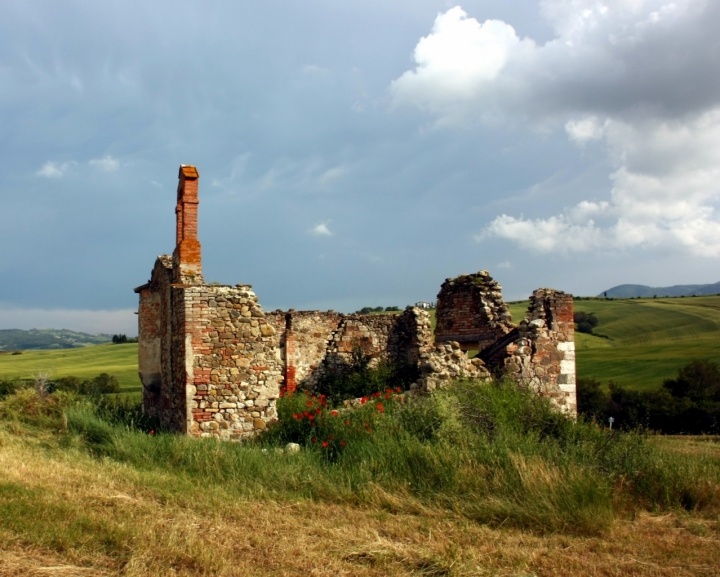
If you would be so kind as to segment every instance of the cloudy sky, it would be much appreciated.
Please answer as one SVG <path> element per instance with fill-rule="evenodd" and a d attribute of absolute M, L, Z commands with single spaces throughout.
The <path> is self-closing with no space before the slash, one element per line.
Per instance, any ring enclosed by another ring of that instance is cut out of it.
<path fill-rule="evenodd" d="M 200 232 L 206 281 L 252 284 L 265 308 L 357 310 L 363 306 L 400 306 L 434 298 L 444 278 L 486 269 L 503 285 L 506 300 L 524 299 L 537 287 L 552 287 L 579 295 L 594 295 L 617 284 L 700 284 L 720 281 L 720 2 L 713 0 L 467 0 L 460 4 L 438 0 L 317 0 L 100 2 L 29 0 L 5 3 L 0 21 L 0 203 L 0 328 L 49 327 L 136 335 L 134 287 L 146 282 L 156 256 L 174 249 L 174 210 L 178 165 L 195 164 L 200 171 Z"/>

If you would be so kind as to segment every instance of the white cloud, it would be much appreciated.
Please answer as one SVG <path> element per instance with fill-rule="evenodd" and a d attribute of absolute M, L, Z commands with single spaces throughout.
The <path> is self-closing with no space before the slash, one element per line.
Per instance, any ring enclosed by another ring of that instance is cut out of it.
<path fill-rule="evenodd" d="M 36 176 L 40 176 L 48 178 L 61 178 L 67 171 L 73 163 L 48 161 L 35 173 Z"/>
<path fill-rule="evenodd" d="M 302 67 L 302 73 L 309 76 L 320 76 L 324 75 L 328 73 L 328 69 L 318 65 L 312 64 L 307 64 Z"/>
<path fill-rule="evenodd" d="M 328 223 L 324 223 L 319 223 L 310 229 L 310 234 L 317 236 L 325 236 L 327 237 L 335 235 L 329 228 Z"/>
<path fill-rule="evenodd" d="M 575 120 L 570 120 L 565 123 L 565 130 L 570 139 L 581 145 L 592 140 L 598 140 L 602 138 L 604 134 L 607 121 L 603 123 L 595 116 L 589 116 Z"/>
<path fill-rule="evenodd" d="M 413 53 L 417 68 L 406 72 L 392 83 L 391 90 L 396 103 L 400 105 L 412 105 L 431 111 L 445 121 L 459 121 L 467 108 L 474 109 L 473 105 L 484 86 L 495 81 L 513 54 L 533 49 L 534 43 L 530 40 L 520 40 L 512 26 L 498 20 L 490 20 L 480 23 L 475 18 L 470 18 L 462 8 L 456 7 L 438 15 L 430 34 L 419 41 Z M 459 117 L 454 114 L 455 110 L 459 112 Z"/>
<path fill-rule="evenodd" d="M 543 45 L 519 39 L 510 25 L 495 21 L 478 22 L 456 7 L 437 17 L 430 35 L 419 40 L 415 52 L 415 68 L 402 74 L 390 87 L 397 105 L 412 105 L 435 114 L 440 124 L 465 124 L 495 118 L 526 121 L 531 126 L 563 130 L 570 140 L 581 146 L 597 140 L 610 165 L 608 199 L 583 199 L 581 190 L 562 213 L 538 218 L 498 215 L 477 238 L 497 237 L 508 239 L 526 249 L 538 251 L 584 252 L 601 249 L 658 248 L 704 256 L 720 256 L 720 134 L 720 44 L 716 30 L 720 17 L 720 3 L 697 0 L 544 0 L 541 10 L 557 36 Z"/>
<path fill-rule="evenodd" d="M 331 185 L 339 179 L 345 176 L 347 172 L 347 168 L 344 166 L 337 166 L 327 170 L 318 177 L 318 182 L 321 187 L 326 188 Z"/>
<path fill-rule="evenodd" d="M 720 203 L 720 108 L 693 121 L 627 124 L 614 123 L 607 132 L 606 138 L 619 166 L 611 176 L 612 188 L 609 201 L 597 203 L 582 201 L 562 214 L 545 219 L 532 220 L 502 216 L 495 219 L 488 228 L 488 233 L 515 241 L 523 247 L 543 251 L 556 250 L 583 251 L 601 248 L 623 249 L 637 247 L 681 251 L 705 257 L 720 256 L 720 215 L 717 208 Z M 597 226 L 594 220 L 607 219 L 605 226 Z"/>
<path fill-rule="evenodd" d="M 89 164 L 107 172 L 113 172 L 119 170 L 119 161 L 108 154 L 107 156 L 97 159 L 90 159 Z"/>

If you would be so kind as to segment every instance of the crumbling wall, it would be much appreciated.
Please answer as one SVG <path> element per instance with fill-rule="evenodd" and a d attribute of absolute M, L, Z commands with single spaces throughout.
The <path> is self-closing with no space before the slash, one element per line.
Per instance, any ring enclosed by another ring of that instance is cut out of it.
<path fill-rule="evenodd" d="M 418 366 L 421 346 L 428 340 L 432 343 L 432 333 L 427 312 L 410 308 L 399 314 L 390 313 L 368 315 L 313 311 L 275 311 L 267 315 L 268 321 L 277 331 L 278 337 L 276 341 L 280 357 L 285 362 L 285 385 L 312 390 L 319 379 L 326 374 L 350 369 L 354 361 L 354 354 L 370 358 L 370 366 L 383 362 L 405 365 Z"/>
<path fill-rule="evenodd" d="M 462 350 L 483 350 L 513 329 L 511 313 L 502 299 L 501 287 L 485 270 L 477 273 L 444 280 L 437 298 L 435 338 L 436 342 L 458 342 Z"/>
<path fill-rule="evenodd" d="M 538 289 L 532 294 L 526 318 L 516 327 L 512 326 L 510 314 L 502 298 L 500 285 L 492 279 L 486 270 L 473 275 L 465 275 L 445 281 L 438 296 L 436 340 L 439 344 L 461 339 L 459 343 L 445 350 L 445 366 L 458 366 L 461 373 L 467 373 L 473 370 L 456 364 L 460 360 L 460 350 L 479 349 L 477 359 L 481 360 L 484 368 L 498 378 L 506 376 L 550 399 L 563 411 L 575 415 L 577 410 L 576 391 L 573 306 L 572 296 L 552 289 Z M 425 388 L 432 388 L 438 368 L 431 370 Z M 429 361 L 425 364 L 433 365 L 434 361 Z M 451 374 L 459 372 L 453 368 Z"/>
<path fill-rule="evenodd" d="M 331 311 L 299 311 L 291 310 L 286 312 L 280 311 L 275 311 L 267 315 L 267 319 L 277 332 L 276 344 L 279 349 L 279 353 L 286 366 L 286 375 L 291 367 L 292 379 L 296 384 L 305 381 L 312 376 L 321 364 L 327 353 L 328 344 L 342 322 L 344 315 Z"/>
<path fill-rule="evenodd" d="M 183 383 L 173 378 L 177 370 L 174 354 L 178 349 L 174 336 L 176 329 L 182 322 L 175 313 L 178 301 L 172 290 L 173 280 L 172 258 L 166 254 L 157 258 L 148 283 L 135 289 L 140 298 L 138 314 L 139 326 L 139 355 L 138 362 L 139 374 L 142 385 L 143 406 L 148 415 L 159 420 L 162 427 L 172 430 L 185 430 L 186 398 Z"/>
<path fill-rule="evenodd" d="M 505 368 L 508 375 L 541 395 L 549 398 L 563 411 L 572 415 L 577 414 L 573 305 L 572 295 L 550 289 L 538 289 L 531 295 L 527 316 L 520 324 L 517 332 L 518 338 L 507 349 Z"/>

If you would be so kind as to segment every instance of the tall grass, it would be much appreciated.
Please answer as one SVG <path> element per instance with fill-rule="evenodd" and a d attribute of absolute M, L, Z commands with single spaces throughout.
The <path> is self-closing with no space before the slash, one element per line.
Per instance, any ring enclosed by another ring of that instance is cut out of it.
<path fill-rule="evenodd" d="M 173 475 L 177 495 L 167 494 L 170 500 L 189 491 L 218 492 L 238 498 L 306 499 L 380 507 L 401 513 L 430 509 L 452 511 L 474 522 L 523 528 L 541 532 L 563 532 L 586 535 L 607 531 L 616 515 L 643 510 L 690 510 L 715 514 L 720 510 L 720 461 L 662 450 L 640 433 L 621 433 L 600 429 L 595 424 L 571 421 L 554 411 L 546 401 L 507 383 L 486 386 L 468 381 L 426 397 L 408 398 L 391 394 L 371 399 L 353 409 L 317 405 L 317 400 L 300 394 L 280 400 L 280 414 L 286 417 L 255 442 L 240 445 L 140 430 L 135 421 L 109 418 L 107 406 L 100 411 L 87 402 L 52 401 L 53 394 L 40 399 L 27 390 L 0 403 L 0 418 L 53 430 L 59 446 L 82 451 L 143 470 Z M 303 445 L 298 453 L 284 449 L 289 440 Z M 301 418 L 303 408 L 314 410 L 314 419 Z"/>

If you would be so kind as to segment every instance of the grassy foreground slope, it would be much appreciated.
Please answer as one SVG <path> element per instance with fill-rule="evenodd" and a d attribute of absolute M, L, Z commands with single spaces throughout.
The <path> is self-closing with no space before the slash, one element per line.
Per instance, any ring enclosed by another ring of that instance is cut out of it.
<path fill-rule="evenodd" d="M 594 313 L 600 322 L 594 331 L 598 336 L 576 333 L 577 369 L 579 378 L 593 378 L 605 383 L 612 381 L 629 388 L 648 389 L 659 387 L 664 379 L 675 377 L 680 367 L 695 359 L 702 359 L 720 362 L 720 296 L 700 297 L 614 300 L 594 299 L 575 300 L 575 312 Z M 528 303 L 516 303 L 511 308 L 515 322 L 523 318 Z"/>
<path fill-rule="evenodd" d="M 0 353 L 0 380 L 17 378 L 31 379 L 40 372 L 48 372 L 51 378 L 70 376 L 76 376 L 82 379 L 90 379 L 104 372 L 118 377 L 123 392 L 139 392 L 141 388 L 137 370 L 138 347 L 137 342 L 117 345 L 111 344 L 95 345 L 74 349 L 25 351 L 21 354 Z"/>
<path fill-rule="evenodd" d="M 330 427 L 346 438 L 343 450 L 332 456 L 323 444 L 301 435 L 301 451 L 284 451 L 277 435 L 266 437 L 264 444 L 235 444 L 148 432 L 103 420 L 87 401 L 59 394 L 40 397 L 32 388 L 0 400 L 0 577 L 35 575 L 213 576 L 232 577 L 239 575 L 468 576 L 486 575 L 683 577 L 716 575 L 720 560 L 720 455 L 716 441 L 663 439 L 661 444 L 636 434 L 623 434 L 563 418 L 545 401 L 514 386 L 480 386 L 460 383 L 428 397 L 371 399 L 352 411 L 322 409 L 314 431 L 322 440 Z M 281 412 L 306 407 L 307 395 L 281 398 Z M 292 417 L 277 425 L 288 434 L 296 428 Z"/>

